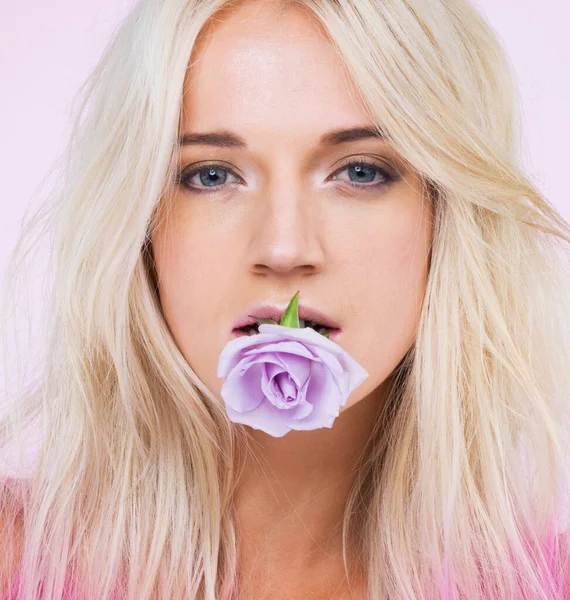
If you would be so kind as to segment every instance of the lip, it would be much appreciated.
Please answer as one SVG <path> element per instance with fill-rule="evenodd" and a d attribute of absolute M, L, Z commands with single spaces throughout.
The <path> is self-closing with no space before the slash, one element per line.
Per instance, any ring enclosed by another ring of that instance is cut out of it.
<path fill-rule="evenodd" d="M 279 322 L 287 307 L 288 303 L 281 305 L 275 304 L 257 305 L 247 309 L 233 325 L 233 332 L 242 327 L 256 323 L 256 320 L 249 316 L 250 314 L 259 319 L 270 319 L 274 321 Z M 337 334 L 342 330 L 337 322 L 318 310 L 307 305 L 299 303 L 298 308 L 298 315 L 300 320 L 317 322 L 331 329 L 330 335 Z"/>

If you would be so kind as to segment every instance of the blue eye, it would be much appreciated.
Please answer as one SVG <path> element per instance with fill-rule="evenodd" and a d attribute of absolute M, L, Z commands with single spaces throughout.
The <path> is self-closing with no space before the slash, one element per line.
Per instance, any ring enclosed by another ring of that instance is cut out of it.
<path fill-rule="evenodd" d="M 371 160 L 360 159 L 346 164 L 333 173 L 333 177 L 346 170 L 349 172 L 350 181 L 343 180 L 347 185 L 360 191 L 375 190 L 388 185 L 401 178 L 384 164 Z M 232 169 L 225 168 L 222 164 L 207 164 L 192 169 L 187 172 L 178 173 L 175 183 L 182 186 L 191 193 L 210 193 L 228 188 L 227 179 L 229 173 L 241 180 Z M 198 181 L 191 181 L 198 175 Z"/>
<path fill-rule="evenodd" d="M 236 174 L 230 169 L 228 169 L 219 164 L 209 164 L 200 166 L 189 171 L 178 173 L 176 184 L 181 185 L 189 191 L 193 193 L 208 193 L 218 191 L 226 187 L 227 175 L 229 173 Z M 197 176 L 198 176 L 198 182 L 189 183 Z M 200 186 L 195 185 L 199 182 Z"/>
<path fill-rule="evenodd" d="M 359 159 L 361 160 L 349 162 L 335 172 L 333 175 L 337 175 L 347 169 L 351 180 L 347 182 L 350 187 L 355 188 L 361 191 L 372 190 L 377 190 L 382 187 L 387 186 L 395 181 L 400 179 L 399 175 L 382 163 L 376 161 L 365 159 L 367 160 Z M 380 178 L 374 182 L 376 177 Z"/>

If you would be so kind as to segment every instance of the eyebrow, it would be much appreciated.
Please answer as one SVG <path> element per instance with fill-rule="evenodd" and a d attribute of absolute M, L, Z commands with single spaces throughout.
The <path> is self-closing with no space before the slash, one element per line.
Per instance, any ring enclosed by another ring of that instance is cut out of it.
<path fill-rule="evenodd" d="M 187 133 L 181 136 L 178 141 L 178 146 L 202 145 L 206 145 L 224 148 L 247 148 L 247 143 L 242 137 L 227 131 L 215 131 L 217 132 L 199 133 Z M 321 136 L 318 143 L 319 146 L 335 145 L 370 138 L 385 139 L 385 135 L 376 128 L 369 126 L 346 129 L 335 130 Z"/>

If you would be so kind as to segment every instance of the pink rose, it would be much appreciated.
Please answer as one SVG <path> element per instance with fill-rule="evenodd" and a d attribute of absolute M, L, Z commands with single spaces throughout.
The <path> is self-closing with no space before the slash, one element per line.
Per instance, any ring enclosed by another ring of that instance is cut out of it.
<path fill-rule="evenodd" d="M 366 370 L 337 344 L 309 327 L 296 328 L 273 324 L 260 324 L 258 334 L 238 337 L 229 341 L 220 354 L 218 366 L 218 377 L 226 379 L 221 391 L 228 416 L 233 422 L 248 425 L 276 437 L 281 437 L 291 430 L 309 430 L 325 427 L 331 428 L 341 406 L 345 404 L 351 392 L 369 376 Z"/>

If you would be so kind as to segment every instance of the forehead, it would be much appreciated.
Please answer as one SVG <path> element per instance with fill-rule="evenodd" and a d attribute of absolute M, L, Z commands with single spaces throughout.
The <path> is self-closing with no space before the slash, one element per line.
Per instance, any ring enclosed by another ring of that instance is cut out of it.
<path fill-rule="evenodd" d="M 230 129 L 287 136 L 291 132 L 308 131 L 317 135 L 334 127 L 352 126 L 368 121 L 356 89 L 347 74 L 345 66 L 336 54 L 321 25 L 306 9 L 290 6 L 285 9 L 276 9 L 272 3 L 265 1 L 250 2 L 231 12 L 218 15 L 200 35 L 185 82 L 182 122 L 183 131 L 219 129 Z"/>

